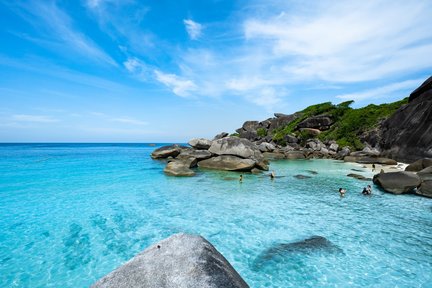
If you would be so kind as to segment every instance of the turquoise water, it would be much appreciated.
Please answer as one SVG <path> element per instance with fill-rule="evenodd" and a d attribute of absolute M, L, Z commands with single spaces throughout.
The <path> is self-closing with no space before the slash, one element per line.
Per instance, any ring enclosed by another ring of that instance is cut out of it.
<path fill-rule="evenodd" d="M 271 169 L 280 177 L 272 181 L 266 176 L 245 174 L 243 183 L 238 182 L 238 173 L 199 171 L 193 178 L 174 178 L 163 175 L 164 163 L 150 159 L 149 155 L 154 148 L 144 144 L 126 145 L 72 145 L 35 144 L 31 145 L 0 145 L 0 287 L 86 287 L 151 244 L 178 232 L 196 233 L 202 235 L 212 242 L 252 287 L 432 287 L 432 200 L 410 195 L 396 196 L 380 192 L 375 186 L 371 197 L 361 195 L 361 189 L 368 183 L 345 177 L 347 173 L 359 173 L 369 177 L 371 171 L 355 172 L 349 169 L 363 169 L 359 166 L 330 160 L 286 161 L 272 162 Z M 289 251 L 263 262 L 258 261 L 261 254 L 275 244 L 297 242 L 315 235 L 325 237 L 343 252 L 336 253 L 322 249 Z M 336 190 L 344 186 L 349 190 L 342 200 Z M 296 174 L 313 176 L 308 179 L 295 179 Z M 317 170 L 316 176 L 307 170 Z"/>

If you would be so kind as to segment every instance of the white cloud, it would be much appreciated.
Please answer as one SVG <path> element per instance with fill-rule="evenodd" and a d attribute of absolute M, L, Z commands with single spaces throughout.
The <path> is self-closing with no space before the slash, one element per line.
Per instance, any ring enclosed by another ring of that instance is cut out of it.
<path fill-rule="evenodd" d="M 196 22 L 190 19 L 186 19 L 184 20 L 183 20 L 186 30 L 190 38 L 190 39 L 195 40 L 199 38 L 202 34 L 202 30 L 203 28 L 202 24 Z"/>
<path fill-rule="evenodd" d="M 41 38 L 31 38 L 27 36 L 22 37 L 26 39 L 48 48 L 67 57 L 73 56 L 75 59 L 77 53 L 93 61 L 97 61 L 114 66 L 118 66 L 116 62 L 92 40 L 83 33 L 74 28 L 73 22 L 69 15 L 56 6 L 56 2 L 35 1 L 25 5 L 23 4 L 17 5 L 19 9 L 24 10 L 26 13 L 19 11 L 16 13 L 36 28 L 42 34 Z M 75 52 L 71 54 L 71 48 Z M 95 4 L 100 1 L 93 1 Z M 14 9 L 17 7 L 11 7 Z"/>
<path fill-rule="evenodd" d="M 128 58 L 123 64 L 126 69 L 140 80 L 144 81 L 148 80 L 149 77 L 151 72 L 150 68 L 142 61 L 137 58 Z"/>
<path fill-rule="evenodd" d="M 135 125 L 143 126 L 144 125 L 148 125 L 148 122 L 143 121 L 127 117 L 123 117 L 121 118 L 112 118 L 111 121 L 121 123 Z"/>
<path fill-rule="evenodd" d="M 48 123 L 59 122 L 59 120 L 50 116 L 44 115 L 39 115 L 19 114 L 14 114 L 16 115 L 12 115 L 11 120 L 17 122 L 23 122 L 42 123 Z"/>
<path fill-rule="evenodd" d="M 244 25 L 245 36 L 252 45 L 259 45 L 268 48 L 270 58 L 288 76 L 306 79 L 319 79 L 331 82 L 350 82 L 374 80 L 397 74 L 412 72 L 432 66 L 432 58 L 425 57 L 420 53 L 432 49 L 430 41 L 432 34 L 430 16 L 432 12 L 432 7 L 429 1 L 418 1 L 414 2 L 400 1 L 352 1 L 348 2 L 320 1 L 314 5 L 306 6 L 303 10 L 289 11 L 289 3 L 279 3 L 275 7 L 287 12 L 271 17 L 254 17 L 247 20 Z"/>
<path fill-rule="evenodd" d="M 383 98 L 388 96 L 392 96 L 392 94 L 396 93 L 400 94 L 403 93 L 407 93 L 399 96 L 408 96 L 410 92 L 420 85 L 425 79 L 415 79 L 413 80 L 408 80 L 400 82 L 394 83 L 380 87 L 356 93 L 343 94 L 336 96 L 336 98 L 349 100 L 360 101 L 368 99 L 377 98 Z"/>
<path fill-rule="evenodd" d="M 197 88 L 196 84 L 192 81 L 187 79 L 185 79 L 173 74 L 167 74 L 157 70 L 154 71 L 157 81 L 158 81 L 162 83 L 168 87 L 172 89 L 173 93 L 177 95 L 182 97 L 186 97 L 190 96 L 190 92 L 195 91 Z"/>

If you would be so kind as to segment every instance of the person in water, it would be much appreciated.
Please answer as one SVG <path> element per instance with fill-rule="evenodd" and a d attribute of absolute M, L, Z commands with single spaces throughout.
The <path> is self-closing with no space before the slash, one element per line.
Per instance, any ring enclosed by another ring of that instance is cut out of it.
<path fill-rule="evenodd" d="M 372 192 L 371 187 L 370 185 L 367 185 L 367 187 L 364 187 L 362 193 L 364 195 L 371 195 Z"/>
<path fill-rule="evenodd" d="M 243 175 L 240 175 L 239 182 L 242 182 L 243 180 Z"/>
<path fill-rule="evenodd" d="M 271 181 L 272 180 L 275 178 L 275 174 L 273 170 L 270 174 Z"/>
<path fill-rule="evenodd" d="M 346 192 L 346 189 L 342 188 L 339 188 L 339 192 L 341 197 L 344 197 Z"/>
<path fill-rule="evenodd" d="M 372 164 L 372 172 L 374 172 L 376 167 L 375 164 Z"/>

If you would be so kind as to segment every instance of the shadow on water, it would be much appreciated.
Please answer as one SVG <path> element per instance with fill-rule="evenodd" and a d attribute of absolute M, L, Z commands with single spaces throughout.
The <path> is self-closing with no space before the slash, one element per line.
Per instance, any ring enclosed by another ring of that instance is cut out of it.
<path fill-rule="evenodd" d="M 267 266 L 274 265 L 283 262 L 288 262 L 292 260 L 294 262 L 301 262 L 302 256 L 315 254 L 324 255 L 322 254 L 329 255 L 335 254 L 343 255 L 344 253 L 342 249 L 324 237 L 320 236 L 314 236 L 300 241 L 289 243 L 278 243 L 267 249 L 260 254 L 258 256 L 252 263 L 252 270 L 257 271 Z"/>

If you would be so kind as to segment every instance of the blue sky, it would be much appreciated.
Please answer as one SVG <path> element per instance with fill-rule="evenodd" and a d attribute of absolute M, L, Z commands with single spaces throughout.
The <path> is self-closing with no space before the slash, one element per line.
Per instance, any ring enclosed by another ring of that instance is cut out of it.
<path fill-rule="evenodd" d="M 431 1 L 289 1 L 261 0 L 241 1 L 203 0 L 187 1 L 79 0 L 69 1 L 0 1 L 0 142 L 183 142 L 193 137 L 211 137 L 222 131 L 232 132 L 247 120 L 263 120 L 272 116 L 273 112 L 292 113 L 309 105 L 327 101 L 336 103 L 355 99 L 354 107 L 395 101 L 404 97 L 431 75 L 432 61 L 432 5 Z"/>

